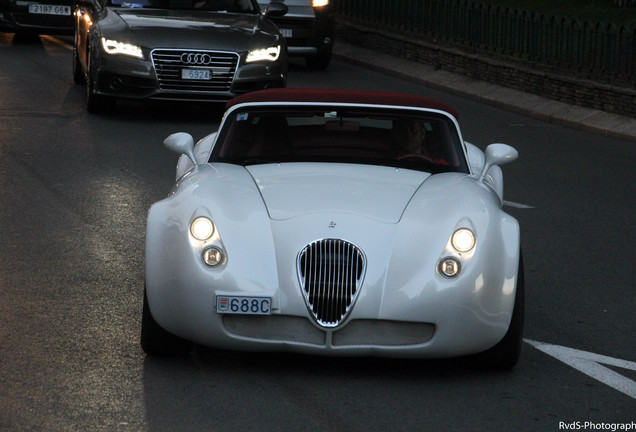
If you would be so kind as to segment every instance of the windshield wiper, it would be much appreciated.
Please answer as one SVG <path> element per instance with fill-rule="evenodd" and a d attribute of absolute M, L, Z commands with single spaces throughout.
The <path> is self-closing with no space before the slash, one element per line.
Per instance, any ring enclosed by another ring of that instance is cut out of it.
<path fill-rule="evenodd" d="M 250 158 L 245 160 L 244 159 L 243 166 L 252 165 L 267 164 L 278 163 L 278 161 L 271 160 L 267 159 L 257 158 Z"/>

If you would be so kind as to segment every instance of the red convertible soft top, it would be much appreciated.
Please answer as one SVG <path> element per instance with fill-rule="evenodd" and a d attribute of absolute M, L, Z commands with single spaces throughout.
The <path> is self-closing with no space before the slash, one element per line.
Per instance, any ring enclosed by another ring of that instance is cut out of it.
<path fill-rule="evenodd" d="M 227 102 L 226 110 L 238 104 L 247 103 L 271 102 L 346 103 L 415 107 L 433 109 L 446 112 L 457 118 L 457 113 L 455 109 L 444 103 L 433 99 L 415 95 L 385 92 L 354 90 L 328 89 L 286 88 L 280 89 L 271 89 L 252 92 L 234 98 Z"/>

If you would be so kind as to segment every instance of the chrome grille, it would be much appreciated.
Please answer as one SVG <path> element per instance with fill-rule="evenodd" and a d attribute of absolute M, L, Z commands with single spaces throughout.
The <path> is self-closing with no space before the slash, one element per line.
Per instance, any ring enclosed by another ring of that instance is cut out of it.
<path fill-rule="evenodd" d="M 231 87 L 239 59 L 238 53 L 228 52 L 194 50 L 173 50 L 159 49 L 152 51 L 152 59 L 158 79 L 160 88 L 164 90 L 184 91 L 229 92 Z M 206 69 L 211 71 L 211 78 L 207 80 L 193 80 L 181 78 L 183 69 Z M 189 54 L 193 57 L 197 55 L 201 57 L 205 56 L 206 64 L 185 64 L 182 58 L 187 58 Z"/>
<path fill-rule="evenodd" d="M 359 292 L 365 272 L 366 264 L 366 259 L 362 251 L 352 244 L 346 241 L 338 239 L 324 239 L 309 244 L 301 251 L 298 257 L 298 272 L 302 290 L 308 308 L 317 322 L 324 327 L 334 327 L 341 323 L 348 314 Z"/>

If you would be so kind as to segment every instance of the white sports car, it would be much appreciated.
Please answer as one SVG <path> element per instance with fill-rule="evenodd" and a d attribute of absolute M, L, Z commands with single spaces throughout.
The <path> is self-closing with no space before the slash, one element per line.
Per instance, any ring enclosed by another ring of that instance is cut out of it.
<path fill-rule="evenodd" d="M 219 130 L 196 143 L 188 133 L 175 133 L 166 139 L 164 145 L 180 154 L 173 193 L 150 208 L 147 221 L 145 290 L 141 342 L 147 354 L 187 353 L 195 343 L 218 348 L 257 351 L 288 351 L 324 355 L 438 358 L 474 355 L 496 368 L 512 368 L 519 358 L 523 324 L 523 272 L 518 221 L 503 211 L 503 180 L 500 165 L 517 159 L 517 151 L 506 144 L 492 144 L 483 152 L 462 138 L 454 110 L 443 103 L 418 96 L 346 90 L 276 89 L 247 93 L 228 102 Z"/>

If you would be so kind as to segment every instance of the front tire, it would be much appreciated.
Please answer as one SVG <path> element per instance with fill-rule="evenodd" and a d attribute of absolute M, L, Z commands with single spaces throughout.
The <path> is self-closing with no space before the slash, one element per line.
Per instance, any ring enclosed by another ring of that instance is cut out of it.
<path fill-rule="evenodd" d="M 89 113 L 96 114 L 108 113 L 113 111 L 116 103 L 116 99 L 98 94 L 95 91 L 95 83 L 93 79 L 93 67 L 90 52 L 87 61 L 86 84 L 86 108 Z"/>
<path fill-rule="evenodd" d="M 75 84 L 82 85 L 86 83 L 86 79 L 80 59 L 79 59 L 77 43 L 78 43 L 78 36 L 76 31 L 74 36 L 73 55 L 73 80 Z"/>
<path fill-rule="evenodd" d="M 83 72 L 82 67 L 77 54 L 74 49 L 73 56 L 73 80 L 75 84 L 82 85 L 86 83 L 86 79 Z"/>
<path fill-rule="evenodd" d="M 511 370 L 517 363 L 520 356 L 523 337 L 523 333 L 525 310 L 524 300 L 525 290 L 523 260 L 522 255 L 520 254 L 515 301 L 511 321 L 507 332 L 501 341 L 491 348 L 481 353 L 476 355 L 476 357 L 480 364 L 489 369 L 506 370 Z"/>
<path fill-rule="evenodd" d="M 143 307 L 141 329 L 141 348 L 149 355 L 184 355 L 190 353 L 193 347 L 193 343 L 176 336 L 163 329 L 154 319 L 150 311 L 147 298 L 146 290 L 144 289 Z"/>

